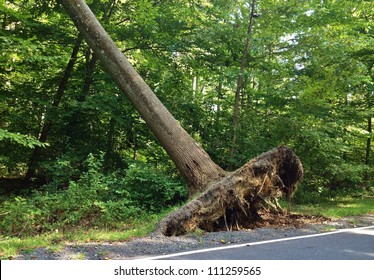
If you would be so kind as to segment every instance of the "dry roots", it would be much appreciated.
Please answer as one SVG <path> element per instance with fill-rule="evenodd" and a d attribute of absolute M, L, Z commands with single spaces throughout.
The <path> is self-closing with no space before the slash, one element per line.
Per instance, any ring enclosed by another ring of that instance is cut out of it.
<path fill-rule="evenodd" d="M 233 230 L 239 230 L 243 228 L 253 228 L 257 222 L 262 219 L 259 212 L 265 210 L 272 213 L 283 213 L 282 209 L 279 205 L 277 199 L 282 196 L 290 199 L 294 193 L 298 183 L 301 179 L 303 175 L 303 170 L 302 165 L 299 159 L 289 147 L 281 146 L 261 155 L 225 177 L 221 180 L 211 185 L 207 190 L 178 210 L 169 215 L 159 223 L 157 230 L 166 236 L 181 235 L 199 228 L 208 231 Z"/>

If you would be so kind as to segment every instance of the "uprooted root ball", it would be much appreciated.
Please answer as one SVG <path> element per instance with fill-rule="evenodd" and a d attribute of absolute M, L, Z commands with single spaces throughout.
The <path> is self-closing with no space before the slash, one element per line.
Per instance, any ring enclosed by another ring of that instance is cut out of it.
<path fill-rule="evenodd" d="M 212 185 L 196 198 L 188 203 L 184 206 L 161 221 L 158 226 L 158 230 L 167 236 L 176 235 L 181 235 L 199 228 L 208 231 L 231 230 L 239 230 L 245 228 L 253 228 L 261 219 L 260 211 L 265 209 L 271 213 L 282 214 L 283 210 L 278 203 L 278 199 L 283 196 L 290 199 L 294 193 L 303 175 L 303 170 L 302 165 L 299 159 L 289 147 L 281 146 L 259 156 Z"/>

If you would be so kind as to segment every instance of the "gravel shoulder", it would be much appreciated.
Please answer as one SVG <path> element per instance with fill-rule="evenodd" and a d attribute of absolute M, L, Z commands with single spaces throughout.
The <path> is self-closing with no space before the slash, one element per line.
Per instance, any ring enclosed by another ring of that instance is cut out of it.
<path fill-rule="evenodd" d="M 96 260 L 121 259 L 133 259 L 173 253 L 197 249 L 220 246 L 224 246 L 229 244 L 253 242 L 319 233 L 339 229 L 374 225 L 374 213 L 369 215 L 350 217 L 317 223 L 309 224 L 299 228 L 291 227 L 269 227 L 257 228 L 252 230 L 224 232 L 198 233 L 175 237 L 168 237 L 152 234 L 146 237 L 134 239 L 126 242 L 106 242 L 94 243 L 68 244 L 56 253 L 48 248 L 39 248 L 32 251 L 21 252 L 15 259 L 22 260 L 75 260 L 79 259 Z"/>

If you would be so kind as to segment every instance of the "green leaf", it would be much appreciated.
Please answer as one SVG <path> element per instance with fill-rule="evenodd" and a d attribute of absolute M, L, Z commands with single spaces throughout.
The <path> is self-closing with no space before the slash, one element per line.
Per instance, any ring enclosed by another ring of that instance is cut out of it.
<path fill-rule="evenodd" d="M 48 145 L 50 144 L 41 142 L 34 138 L 34 137 L 17 133 L 10 132 L 6 130 L 0 128 L 0 141 L 8 140 L 16 143 L 26 147 L 33 148 L 36 146 L 43 147 L 50 146 Z"/>

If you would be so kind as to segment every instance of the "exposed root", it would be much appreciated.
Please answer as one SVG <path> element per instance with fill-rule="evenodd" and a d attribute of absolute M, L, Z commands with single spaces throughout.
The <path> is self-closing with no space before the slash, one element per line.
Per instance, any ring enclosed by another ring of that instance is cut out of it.
<path fill-rule="evenodd" d="M 261 155 L 219 181 L 212 185 L 198 197 L 167 217 L 158 224 L 158 231 L 168 236 L 175 235 L 181 235 L 199 228 L 208 231 L 233 230 L 238 230 L 244 228 L 253 228 L 257 223 L 262 221 L 260 211 L 264 209 L 272 213 L 282 214 L 283 210 L 280 206 L 277 199 L 283 196 L 290 199 L 295 191 L 298 183 L 301 179 L 303 174 L 303 169 L 300 161 L 290 148 L 281 146 Z"/>

